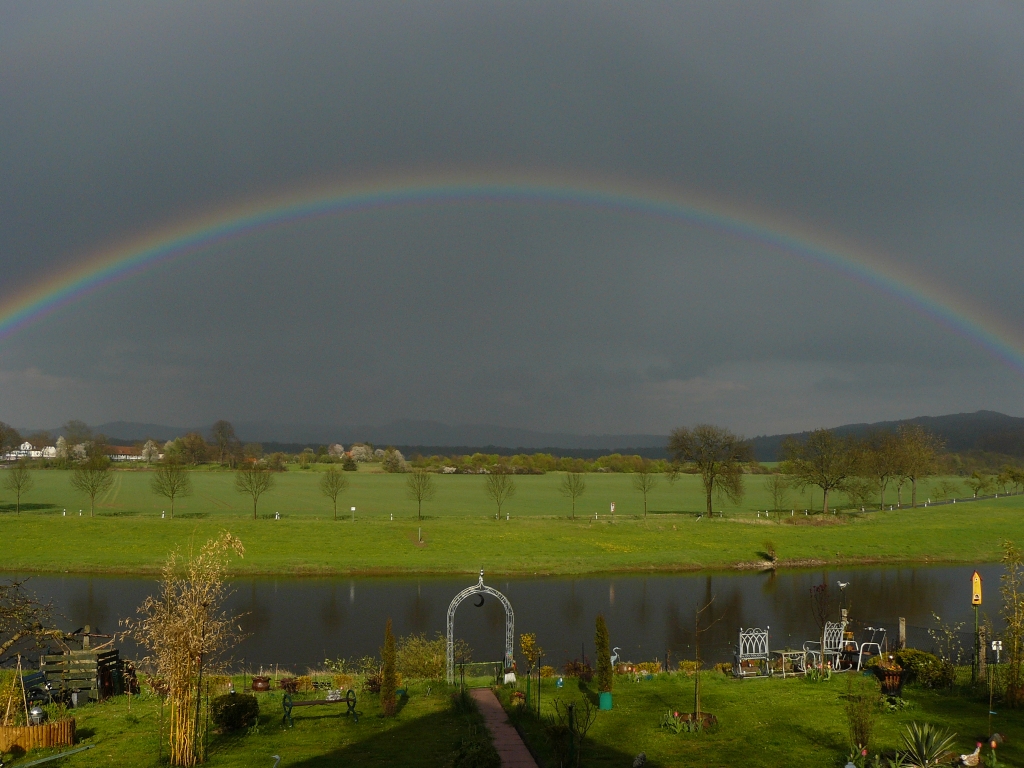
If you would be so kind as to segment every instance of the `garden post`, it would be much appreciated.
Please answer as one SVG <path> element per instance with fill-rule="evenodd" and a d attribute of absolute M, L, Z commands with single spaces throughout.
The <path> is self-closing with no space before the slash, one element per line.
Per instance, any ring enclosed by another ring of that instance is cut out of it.
<path fill-rule="evenodd" d="M 906 647 L 906 621 L 905 617 L 899 617 L 899 648 L 902 649 Z"/>
<path fill-rule="evenodd" d="M 983 626 L 979 628 L 977 641 L 978 645 L 978 674 L 979 680 L 983 680 L 986 674 L 987 660 L 987 635 L 986 628 Z"/>

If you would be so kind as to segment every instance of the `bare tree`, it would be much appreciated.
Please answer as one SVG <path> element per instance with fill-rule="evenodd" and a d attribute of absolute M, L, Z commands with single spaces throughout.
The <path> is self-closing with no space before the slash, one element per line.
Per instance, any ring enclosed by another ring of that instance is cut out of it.
<path fill-rule="evenodd" d="M 500 515 L 503 504 L 515 494 L 515 485 L 510 468 L 504 465 L 496 465 L 485 478 L 485 491 L 488 497 L 496 503 L 497 509 L 496 519 L 500 519 Z"/>
<path fill-rule="evenodd" d="M 321 493 L 332 500 L 334 515 L 334 519 L 338 520 L 337 511 L 337 499 L 340 494 L 348 488 L 349 484 L 348 480 L 338 470 L 336 466 L 330 465 L 320 478 L 319 485 Z"/>
<path fill-rule="evenodd" d="M 259 498 L 266 492 L 272 489 L 274 485 L 274 478 L 270 468 L 257 463 L 251 463 L 235 471 L 235 487 L 238 492 L 249 495 L 252 499 L 254 520 L 257 520 L 257 508 Z"/>
<path fill-rule="evenodd" d="M 784 475 L 778 474 L 772 474 L 767 476 L 764 482 L 764 486 L 772 501 L 772 508 L 777 520 L 780 513 L 783 508 L 788 505 L 789 500 L 790 482 Z"/>
<path fill-rule="evenodd" d="M 712 494 L 717 492 L 736 502 L 743 497 L 742 463 L 751 459 L 750 444 L 727 429 L 707 424 L 698 424 L 692 429 L 682 427 L 672 431 L 667 448 L 677 462 L 689 462 L 695 466 L 701 476 L 706 496 L 706 511 L 709 516 L 713 513 Z"/>
<path fill-rule="evenodd" d="M 20 460 L 17 464 L 6 472 L 3 483 L 4 489 L 16 495 L 16 509 L 18 514 L 20 514 L 20 505 L 21 497 L 31 489 L 34 483 L 32 475 L 24 460 Z"/>
<path fill-rule="evenodd" d="M 648 509 L 648 495 L 657 484 L 659 478 L 654 469 L 652 463 L 649 459 L 641 458 L 636 462 L 631 479 L 632 485 L 634 489 L 642 494 L 644 509 L 644 518 L 646 521 Z"/>
<path fill-rule="evenodd" d="M 99 454 L 94 454 L 74 467 L 70 482 L 73 488 L 89 496 L 90 502 L 90 517 L 94 516 L 95 501 L 97 496 L 108 491 L 112 486 L 114 478 L 111 472 L 111 462 L 107 456 Z"/>
<path fill-rule="evenodd" d="M 32 641 L 41 645 L 47 638 L 62 637 L 63 633 L 49 626 L 51 621 L 52 605 L 48 603 L 41 603 L 24 588 L 24 580 L 13 580 L 0 583 L 0 667 L 14 655 L 14 651 L 23 647 L 26 641 Z"/>
<path fill-rule="evenodd" d="M 582 496 L 586 488 L 585 478 L 582 472 L 567 472 L 563 477 L 560 484 L 560 494 L 571 500 L 571 519 L 575 520 L 575 504 L 577 499 Z"/>
<path fill-rule="evenodd" d="M 187 497 L 191 495 L 193 491 L 190 472 L 185 466 L 173 461 L 167 461 L 156 469 L 150 485 L 153 493 L 167 498 L 170 503 L 171 517 L 173 520 L 175 499 Z"/>
<path fill-rule="evenodd" d="M 418 508 L 418 519 L 422 520 L 422 502 L 432 500 L 436 494 L 436 486 L 432 474 L 424 469 L 417 469 L 408 475 L 406 483 L 408 497 L 417 502 Z"/>
<path fill-rule="evenodd" d="M 881 432 L 870 435 L 862 447 L 860 458 L 861 473 L 872 480 L 879 495 L 879 510 L 883 509 L 885 492 L 891 480 L 900 473 L 901 465 L 901 458 L 899 448 L 899 442 L 894 434 Z"/>
<path fill-rule="evenodd" d="M 230 592 L 226 584 L 227 559 L 232 553 L 242 558 L 245 549 L 237 538 L 225 532 L 217 539 L 208 541 L 198 553 L 181 558 L 174 551 L 164 566 L 159 595 L 147 597 L 138 610 L 139 620 L 125 622 L 132 637 L 150 652 L 146 660 L 155 667 L 156 675 L 168 685 L 170 763 L 175 766 L 193 766 L 203 760 L 203 725 L 200 715 L 203 672 L 213 669 L 218 655 L 237 642 L 237 619 L 224 609 Z"/>
<path fill-rule="evenodd" d="M 920 425 L 914 424 L 900 425 L 897 431 L 897 439 L 901 470 L 904 477 L 911 482 L 912 496 L 912 507 L 916 508 L 916 493 L 918 480 L 934 473 L 938 454 L 944 445 L 940 439 Z"/>
<path fill-rule="evenodd" d="M 811 486 L 817 486 L 823 490 L 823 514 L 828 512 L 829 493 L 834 490 L 842 490 L 849 479 L 856 475 L 858 464 L 858 453 L 853 439 L 837 437 L 831 430 L 821 429 L 812 432 L 804 443 L 789 437 L 782 445 L 784 459 L 782 468 L 785 473 L 792 476 L 794 485 L 801 489 Z"/>
<path fill-rule="evenodd" d="M 82 444 L 90 441 L 93 437 L 91 428 L 81 420 L 69 420 L 62 428 L 68 444 L 72 446 Z"/>

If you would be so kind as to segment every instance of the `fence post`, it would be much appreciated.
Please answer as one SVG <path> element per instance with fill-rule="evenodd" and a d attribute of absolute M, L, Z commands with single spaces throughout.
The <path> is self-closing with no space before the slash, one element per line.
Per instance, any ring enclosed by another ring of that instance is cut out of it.
<path fill-rule="evenodd" d="M 906 647 L 906 621 L 905 617 L 899 617 L 899 648 L 902 649 Z"/>
<path fill-rule="evenodd" d="M 987 661 L 986 646 L 986 637 L 987 635 L 985 626 L 981 626 L 978 631 L 978 635 L 977 639 L 978 645 L 977 657 L 978 673 L 978 679 L 983 680 L 986 674 Z"/>

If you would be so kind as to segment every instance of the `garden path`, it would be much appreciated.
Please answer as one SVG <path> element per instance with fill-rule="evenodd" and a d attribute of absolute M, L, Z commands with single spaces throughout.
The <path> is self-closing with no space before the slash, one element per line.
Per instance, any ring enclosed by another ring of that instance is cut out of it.
<path fill-rule="evenodd" d="M 537 768 L 537 764 L 528 750 L 518 733 L 509 722 L 505 712 L 491 688 L 471 689 L 470 694 L 477 704 L 492 738 L 493 744 L 501 759 L 502 768 Z"/>

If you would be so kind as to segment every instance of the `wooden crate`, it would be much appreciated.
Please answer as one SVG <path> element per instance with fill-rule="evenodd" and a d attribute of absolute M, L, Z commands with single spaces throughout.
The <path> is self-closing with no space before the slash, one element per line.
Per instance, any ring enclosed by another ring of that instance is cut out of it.
<path fill-rule="evenodd" d="M 58 686 L 69 694 L 73 692 L 85 693 L 88 699 L 96 701 L 123 693 L 123 666 L 117 649 L 99 652 L 85 650 L 56 655 L 45 655 L 40 658 L 40 668 L 49 683 Z"/>
<path fill-rule="evenodd" d="M 40 725 L 26 726 L 0 726 L 0 753 L 18 750 L 27 752 L 31 749 L 73 745 L 75 740 L 75 720 L 73 718 Z"/>

